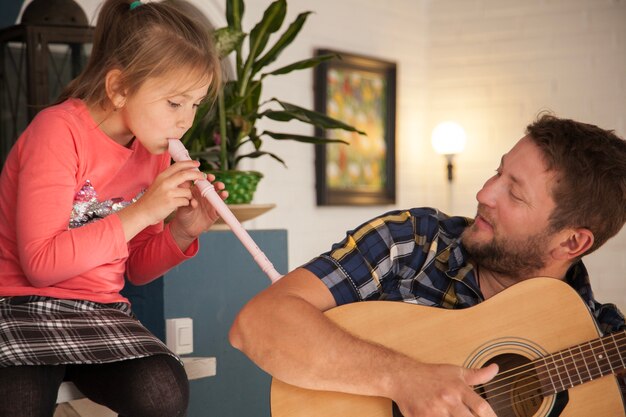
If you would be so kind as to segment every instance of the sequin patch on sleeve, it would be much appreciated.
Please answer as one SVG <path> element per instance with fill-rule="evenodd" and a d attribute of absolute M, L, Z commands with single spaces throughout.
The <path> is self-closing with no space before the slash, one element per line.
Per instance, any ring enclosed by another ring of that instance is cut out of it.
<path fill-rule="evenodd" d="M 97 192 L 89 180 L 87 180 L 80 190 L 75 194 L 73 208 L 70 217 L 69 228 L 76 228 L 84 225 L 90 222 L 98 220 L 118 211 L 137 201 L 146 190 L 141 191 L 136 197 L 129 201 L 125 201 L 121 198 L 113 198 L 100 202 L 97 198 Z"/>

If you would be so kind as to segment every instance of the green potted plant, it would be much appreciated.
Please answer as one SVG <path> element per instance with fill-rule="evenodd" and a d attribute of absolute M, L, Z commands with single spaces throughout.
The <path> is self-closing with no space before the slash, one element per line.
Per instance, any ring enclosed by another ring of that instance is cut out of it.
<path fill-rule="evenodd" d="M 241 22 L 244 11 L 244 0 L 226 0 L 226 12 L 227 26 L 214 31 L 214 38 L 219 56 L 223 59 L 234 53 L 234 79 L 227 79 L 215 103 L 204 103 L 199 107 L 193 124 L 182 140 L 192 156 L 202 161 L 202 169 L 212 172 L 217 179 L 225 183 L 230 195 L 226 202 L 230 204 L 249 203 L 262 174 L 254 171 L 238 171 L 238 164 L 242 159 L 268 156 L 286 166 L 285 162 L 277 155 L 262 149 L 263 141 L 268 139 L 279 140 L 291 140 L 312 144 L 344 142 L 336 139 L 257 130 L 256 122 L 263 118 L 284 122 L 295 120 L 324 129 L 341 129 L 364 134 L 353 127 L 320 113 L 274 98 L 260 102 L 263 80 L 269 76 L 276 76 L 314 67 L 324 61 L 335 57 L 330 55 L 316 57 L 300 61 L 266 72 L 265 68 L 276 60 L 280 54 L 297 36 L 311 12 L 301 12 L 279 37 L 271 47 L 267 44 L 271 35 L 280 30 L 285 19 L 287 8 L 287 0 L 276 0 L 267 7 L 261 20 L 247 34 L 242 30 Z M 242 46 L 248 38 L 247 56 L 244 55 Z"/>

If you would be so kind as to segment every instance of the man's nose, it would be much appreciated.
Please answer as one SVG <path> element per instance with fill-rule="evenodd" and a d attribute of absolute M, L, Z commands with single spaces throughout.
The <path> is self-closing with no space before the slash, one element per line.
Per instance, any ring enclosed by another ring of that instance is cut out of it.
<path fill-rule="evenodd" d="M 498 183 L 497 178 L 493 177 L 494 178 L 489 179 L 477 193 L 476 195 L 476 199 L 479 203 L 489 207 L 494 207 L 496 203 L 497 199 L 498 189 Z"/>

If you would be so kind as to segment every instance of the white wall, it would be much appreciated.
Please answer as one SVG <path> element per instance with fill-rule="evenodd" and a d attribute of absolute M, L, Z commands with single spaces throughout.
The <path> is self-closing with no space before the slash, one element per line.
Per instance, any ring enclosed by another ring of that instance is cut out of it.
<path fill-rule="evenodd" d="M 267 143 L 267 148 L 285 159 L 289 168 L 284 168 L 269 158 L 253 161 L 248 167 L 260 170 L 266 175 L 259 188 L 255 203 L 277 203 L 277 208 L 245 225 L 250 228 L 288 228 L 290 269 L 296 267 L 322 251 L 341 238 L 346 230 L 373 216 L 390 209 L 417 206 L 435 206 L 451 212 L 471 216 L 475 213 L 475 193 L 496 168 L 500 158 L 523 133 L 526 126 L 540 110 L 551 109 L 558 115 L 592 123 L 615 130 L 623 138 L 626 133 L 626 0 L 421 0 L 289 0 L 288 22 L 305 9 L 314 11 L 300 35 L 275 64 L 279 66 L 311 56 L 315 48 L 329 48 L 378 57 L 398 63 L 397 130 L 397 205 L 381 207 L 315 207 L 314 147 L 293 143 Z M 626 306 L 626 255 L 626 230 L 587 260 L 598 299 Z M 430 132 L 438 121 L 453 119 L 464 125 L 468 135 L 467 150 L 456 158 L 456 180 L 451 189 L 446 186 L 444 160 L 430 148 Z M 313 107 L 312 71 L 303 71 L 268 80 L 263 92 L 266 99 L 273 96 L 307 107 Z M 258 21 L 270 0 L 247 0 L 243 27 L 250 28 Z M 224 24 L 222 0 L 192 0 L 219 26 Z M 312 133 L 309 128 L 294 124 L 293 133 Z M 98 0 L 80 0 L 86 10 L 92 9 Z"/>

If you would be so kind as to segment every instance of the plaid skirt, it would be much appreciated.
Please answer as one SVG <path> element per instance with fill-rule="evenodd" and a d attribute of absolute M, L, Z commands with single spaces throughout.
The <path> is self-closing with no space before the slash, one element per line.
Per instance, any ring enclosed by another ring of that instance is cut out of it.
<path fill-rule="evenodd" d="M 149 332 L 134 316 L 129 305 L 125 303 L 99 304 L 91 301 L 58 299 L 39 296 L 21 296 L 17 297 L 0 297 L 0 367 L 19 365 L 97 364 L 144 357 L 159 354 L 168 354 L 178 359 L 160 340 Z"/>

